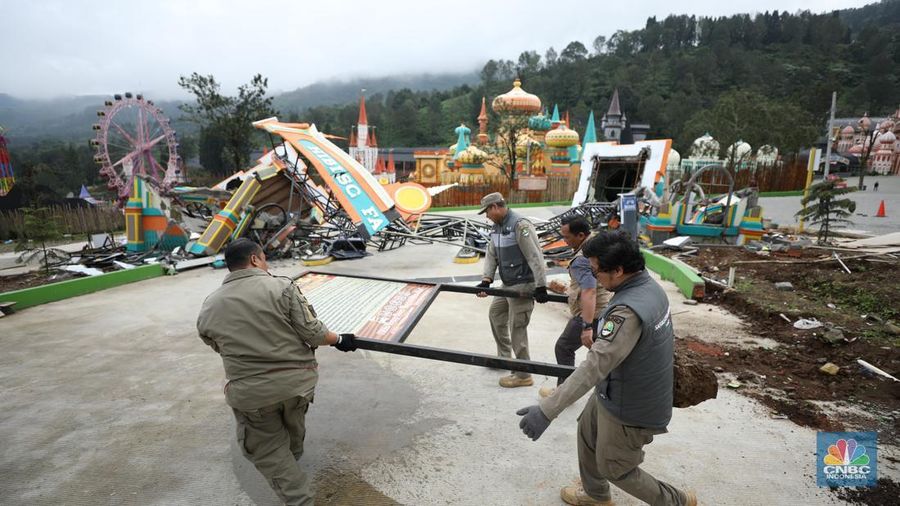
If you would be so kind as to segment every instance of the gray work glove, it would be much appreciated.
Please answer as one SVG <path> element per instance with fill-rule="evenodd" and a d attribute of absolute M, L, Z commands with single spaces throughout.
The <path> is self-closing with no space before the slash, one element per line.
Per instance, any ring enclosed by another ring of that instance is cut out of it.
<path fill-rule="evenodd" d="M 538 440 L 545 430 L 549 427 L 551 420 L 546 417 L 538 405 L 535 405 L 520 409 L 515 413 L 523 417 L 519 424 L 524 434 L 534 441 Z"/>

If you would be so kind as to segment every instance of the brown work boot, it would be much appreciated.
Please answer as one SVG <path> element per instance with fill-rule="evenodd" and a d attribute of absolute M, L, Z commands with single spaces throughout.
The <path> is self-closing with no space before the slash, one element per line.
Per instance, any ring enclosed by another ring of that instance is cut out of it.
<path fill-rule="evenodd" d="M 691 491 L 686 491 L 685 494 L 686 498 L 685 503 L 686 506 L 697 506 L 699 503 L 695 492 Z"/>
<path fill-rule="evenodd" d="M 594 498 L 586 494 L 584 490 L 580 487 L 572 486 L 566 486 L 561 489 L 560 495 L 563 501 L 570 505 L 579 506 L 613 506 L 614 504 L 612 500 L 602 501 Z"/>
<path fill-rule="evenodd" d="M 533 380 L 531 376 L 524 378 L 519 377 L 513 374 L 506 376 L 502 377 L 499 381 L 499 385 L 506 388 L 511 388 L 527 386 L 533 386 Z"/>

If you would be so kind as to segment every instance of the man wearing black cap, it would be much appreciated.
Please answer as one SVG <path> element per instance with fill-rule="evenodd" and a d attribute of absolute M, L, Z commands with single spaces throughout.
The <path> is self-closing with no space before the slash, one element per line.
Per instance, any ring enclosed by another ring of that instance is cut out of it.
<path fill-rule="evenodd" d="M 545 303 L 548 299 L 542 252 L 534 225 L 508 208 L 502 194 L 495 192 L 482 197 L 480 214 L 485 214 L 494 224 L 485 260 L 482 282 L 477 287 L 489 288 L 498 269 L 503 284 L 502 289 L 515 291 L 528 296 L 517 298 L 494 297 L 488 314 L 499 357 L 511 357 L 514 352 L 516 359 L 529 360 L 527 328 L 534 306 L 534 301 Z M 510 388 L 533 385 L 533 380 L 528 373 L 515 372 L 500 379 L 500 386 Z M 486 297 L 487 293 L 481 292 L 478 297 Z"/>

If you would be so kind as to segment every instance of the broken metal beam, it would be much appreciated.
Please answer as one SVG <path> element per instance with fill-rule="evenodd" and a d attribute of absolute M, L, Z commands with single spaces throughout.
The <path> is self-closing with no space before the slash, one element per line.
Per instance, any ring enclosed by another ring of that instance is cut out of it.
<path fill-rule="evenodd" d="M 576 367 L 548 363 L 514 359 L 481 354 L 470 353 L 410 344 L 385 341 L 361 337 L 357 337 L 354 341 L 359 349 L 455 363 L 543 375 L 557 377 L 563 377 L 572 373 Z"/>

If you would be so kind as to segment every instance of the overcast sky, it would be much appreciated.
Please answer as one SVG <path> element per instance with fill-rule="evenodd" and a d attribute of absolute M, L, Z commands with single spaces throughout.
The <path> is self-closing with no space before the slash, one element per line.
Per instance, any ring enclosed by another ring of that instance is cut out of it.
<path fill-rule="evenodd" d="M 714 16 L 779 9 L 791 12 L 806 8 L 817 12 L 866 5 L 866 0 L 697 0 L 689 3 L 657 0 L 606 1 L 575 0 L 445 0 L 437 3 L 424 0 L 323 0 L 316 2 L 296 0 L 255 0 L 233 1 L 195 0 L 0 0 L 0 92 L 24 98 L 44 98 L 62 95 L 107 94 L 132 90 L 157 99 L 185 96 L 177 85 L 178 76 L 197 72 L 214 75 L 229 92 L 258 72 L 269 78 L 270 91 L 287 91 L 321 80 L 406 73 L 477 70 L 487 59 L 516 59 L 523 50 L 536 50 L 542 55 L 550 45 L 558 51 L 576 39 L 590 49 L 595 36 L 642 27 L 649 16 L 661 18 L 672 13 Z"/>

